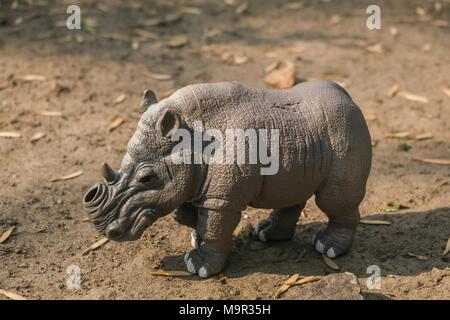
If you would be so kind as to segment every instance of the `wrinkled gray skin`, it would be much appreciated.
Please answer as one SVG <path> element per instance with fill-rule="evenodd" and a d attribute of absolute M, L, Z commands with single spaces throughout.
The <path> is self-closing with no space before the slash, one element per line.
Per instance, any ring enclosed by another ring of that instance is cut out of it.
<path fill-rule="evenodd" d="M 317 205 L 329 217 L 329 224 L 313 239 L 316 250 L 332 258 L 342 255 L 350 249 L 359 220 L 359 205 L 363 199 L 371 164 L 371 139 L 362 113 L 345 90 L 332 81 L 310 81 L 285 90 L 263 90 L 250 88 L 233 82 L 191 85 L 181 89 L 158 103 L 152 91 L 144 92 L 142 104 L 143 113 L 118 173 L 104 163 L 101 170 L 106 182 L 92 187 L 84 196 L 84 204 L 98 230 L 111 239 L 119 241 L 135 240 L 157 219 L 174 211 L 175 220 L 194 229 L 191 240 L 194 249 L 186 254 L 184 259 L 188 271 L 205 278 L 223 269 L 231 247 L 232 234 L 240 219 L 241 213 L 247 206 L 274 209 L 268 218 L 258 224 L 255 231 L 261 241 L 287 240 L 293 237 L 299 216 L 307 200 L 314 195 Z M 175 143 L 170 138 L 178 128 L 192 129 L 194 121 L 202 121 L 204 129 L 215 128 L 225 132 L 226 128 L 280 129 L 280 166 L 277 174 L 269 176 L 260 175 L 260 165 L 220 164 L 201 165 L 188 164 L 176 165 L 169 156 Z"/>

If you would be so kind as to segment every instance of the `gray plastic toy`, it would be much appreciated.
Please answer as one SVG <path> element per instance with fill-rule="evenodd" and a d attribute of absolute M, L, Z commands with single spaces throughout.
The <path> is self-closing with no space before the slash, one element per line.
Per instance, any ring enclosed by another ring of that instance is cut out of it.
<path fill-rule="evenodd" d="M 191 240 L 194 249 L 185 255 L 187 270 L 204 278 L 222 271 L 231 248 L 232 234 L 247 206 L 273 209 L 269 217 L 258 224 L 255 229 L 260 241 L 287 240 L 293 237 L 299 216 L 307 200 L 314 195 L 317 206 L 329 217 L 329 224 L 313 239 L 316 250 L 334 259 L 350 250 L 359 220 L 359 206 L 365 195 L 366 183 L 370 171 L 372 151 L 370 134 L 363 114 L 344 89 L 331 81 L 310 81 L 285 90 L 270 90 L 254 89 L 232 82 L 190 85 L 157 103 L 154 93 L 148 89 L 144 94 L 141 106 L 143 112 L 136 131 L 130 141 L 119 172 L 114 171 L 106 164 L 102 164 L 102 175 L 106 181 L 92 186 L 84 196 L 83 203 L 99 232 L 116 241 L 136 240 L 157 219 L 174 211 L 175 220 L 194 229 Z M 276 173 L 261 175 L 262 163 L 176 163 L 171 154 L 177 143 L 173 138 L 181 128 L 194 135 L 196 122 L 202 124 L 203 130 L 214 129 L 224 133 L 228 129 L 278 130 L 278 150 L 279 162 Z"/>

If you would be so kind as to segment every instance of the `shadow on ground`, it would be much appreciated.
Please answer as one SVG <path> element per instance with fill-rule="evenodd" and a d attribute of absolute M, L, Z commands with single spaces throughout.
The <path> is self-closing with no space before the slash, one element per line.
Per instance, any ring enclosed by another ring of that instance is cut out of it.
<path fill-rule="evenodd" d="M 412 276 L 431 271 L 432 267 L 443 268 L 448 267 L 448 262 L 441 257 L 445 241 L 441 235 L 446 235 L 450 213 L 450 207 L 445 207 L 434 210 L 421 212 L 409 212 L 401 214 L 379 214 L 373 215 L 367 219 L 391 221 L 392 225 L 369 225 L 361 224 L 358 229 L 354 245 L 350 253 L 334 261 L 341 267 L 341 271 L 351 272 L 360 277 L 366 277 L 370 275 L 366 272 L 369 265 L 377 265 L 381 268 L 382 276 Z M 324 227 L 325 223 L 313 222 L 306 222 L 297 228 L 296 235 L 292 241 L 265 244 L 241 235 L 234 239 L 233 251 L 229 259 L 225 272 L 227 278 L 239 278 L 249 274 L 256 273 L 291 275 L 295 273 L 299 273 L 305 276 L 326 274 L 333 271 L 323 264 L 321 256 L 313 250 L 311 239 L 316 232 Z M 184 268 L 183 255 L 164 257 L 161 262 L 162 267 L 167 270 L 179 270 Z M 424 256 L 422 261 L 412 255 Z M 304 258 L 297 262 L 305 249 Z"/>

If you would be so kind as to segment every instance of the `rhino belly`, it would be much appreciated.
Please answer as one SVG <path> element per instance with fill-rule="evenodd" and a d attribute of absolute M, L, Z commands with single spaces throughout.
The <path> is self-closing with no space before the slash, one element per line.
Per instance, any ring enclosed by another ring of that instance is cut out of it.
<path fill-rule="evenodd" d="M 255 198 L 249 205 L 255 208 L 283 208 L 288 207 L 306 202 L 315 192 L 318 188 L 322 180 L 320 177 L 304 177 L 304 168 L 298 167 L 287 171 L 280 168 L 280 172 L 278 174 L 271 176 L 264 176 L 261 190 Z"/>

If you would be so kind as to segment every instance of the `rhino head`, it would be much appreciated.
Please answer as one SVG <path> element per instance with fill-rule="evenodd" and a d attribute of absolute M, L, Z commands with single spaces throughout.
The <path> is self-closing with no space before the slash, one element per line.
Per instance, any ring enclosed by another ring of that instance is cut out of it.
<path fill-rule="evenodd" d="M 142 114 L 136 131 L 128 143 L 127 152 L 123 158 L 120 170 L 115 171 L 106 163 L 101 164 L 101 171 L 104 181 L 96 184 L 89 188 L 83 198 L 83 206 L 87 211 L 97 230 L 109 238 L 116 241 L 131 241 L 140 238 L 144 231 L 159 218 L 170 213 L 193 196 L 195 183 L 195 166 L 188 164 L 174 164 L 170 156 L 174 145 L 171 136 L 184 124 L 181 115 L 162 102 L 157 102 L 153 92 L 147 89 L 144 93 L 141 104 Z"/>

